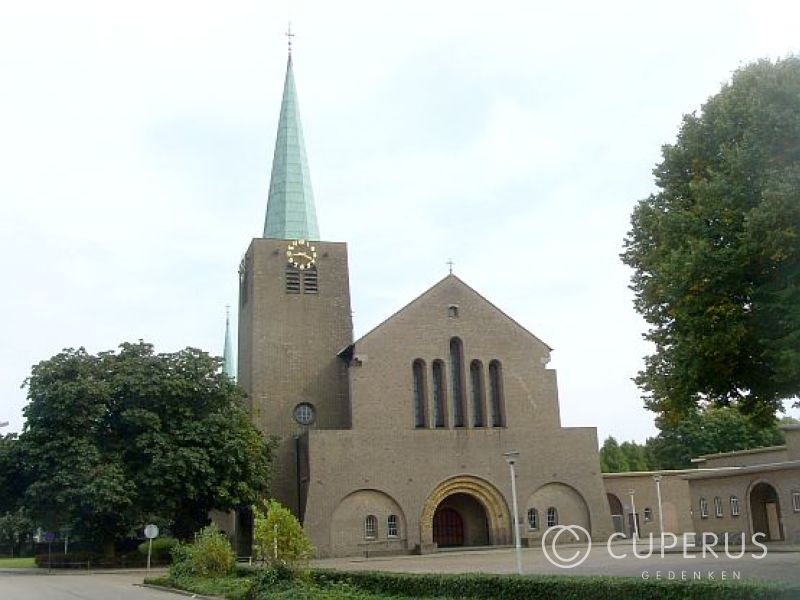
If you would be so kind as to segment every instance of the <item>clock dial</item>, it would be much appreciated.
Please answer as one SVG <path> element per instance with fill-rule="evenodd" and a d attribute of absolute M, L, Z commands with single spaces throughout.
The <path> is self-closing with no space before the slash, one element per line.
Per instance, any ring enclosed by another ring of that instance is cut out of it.
<path fill-rule="evenodd" d="M 287 248 L 286 253 L 287 259 L 290 265 L 300 270 L 306 270 L 311 268 L 316 264 L 317 253 L 315 247 L 307 241 L 302 239 L 290 242 Z"/>

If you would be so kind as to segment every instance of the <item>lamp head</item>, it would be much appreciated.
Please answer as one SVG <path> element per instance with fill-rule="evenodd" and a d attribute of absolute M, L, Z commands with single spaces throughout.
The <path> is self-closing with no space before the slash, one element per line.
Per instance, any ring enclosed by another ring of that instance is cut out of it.
<path fill-rule="evenodd" d="M 510 466 L 516 463 L 518 458 L 521 452 L 514 450 L 503 453 L 503 455 Z"/>

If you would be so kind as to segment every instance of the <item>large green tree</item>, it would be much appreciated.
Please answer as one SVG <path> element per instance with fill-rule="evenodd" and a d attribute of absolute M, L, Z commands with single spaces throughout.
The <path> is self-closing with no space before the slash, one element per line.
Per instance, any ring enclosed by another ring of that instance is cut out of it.
<path fill-rule="evenodd" d="M 20 506 L 25 485 L 24 474 L 22 470 L 17 434 L 13 433 L 5 435 L 0 435 L 0 515 L 14 511 Z"/>
<path fill-rule="evenodd" d="M 68 349 L 34 366 L 27 383 L 29 403 L 24 410 L 26 421 L 18 442 L 27 482 L 23 501 L 36 520 L 49 529 L 68 527 L 80 536 L 102 543 L 107 553 L 113 552 L 113 543 L 151 520 L 169 526 L 178 536 L 186 536 L 206 521 L 210 509 L 225 510 L 255 502 L 267 493 L 271 458 L 270 446 L 252 424 L 242 402 L 244 392 L 221 371 L 221 360 L 191 347 L 175 353 L 156 354 L 151 345 L 141 342 L 121 344 L 119 351 L 90 355 L 83 349 Z"/>
<path fill-rule="evenodd" d="M 656 468 L 656 464 L 653 459 L 649 439 L 645 445 L 630 441 L 619 444 L 614 437 L 608 436 L 600 449 L 600 460 L 602 472 L 619 472 L 644 471 Z"/>
<path fill-rule="evenodd" d="M 636 380 L 644 392 L 646 405 L 668 421 L 677 422 L 692 415 L 697 406 L 707 402 L 718 406 L 733 405 L 767 425 L 784 401 L 800 393 L 800 56 L 773 62 L 765 60 L 739 69 L 721 91 L 706 102 L 700 113 L 685 116 L 675 144 L 663 146 L 663 160 L 654 170 L 658 192 L 637 204 L 624 245 L 623 261 L 634 269 L 632 280 L 636 308 L 651 326 L 645 337 L 656 346 Z"/>
<path fill-rule="evenodd" d="M 647 441 L 658 468 L 671 469 L 689 468 L 693 466 L 691 459 L 704 455 L 784 444 L 784 437 L 780 427 L 781 422 L 774 420 L 768 425 L 755 421 L 734 407 L 708 407 L 704 409 L 695 409 L 689 417 L 679 422 L 673 422 L 666 420 L 656 420 L 660 430 L 659 435 Z"/>

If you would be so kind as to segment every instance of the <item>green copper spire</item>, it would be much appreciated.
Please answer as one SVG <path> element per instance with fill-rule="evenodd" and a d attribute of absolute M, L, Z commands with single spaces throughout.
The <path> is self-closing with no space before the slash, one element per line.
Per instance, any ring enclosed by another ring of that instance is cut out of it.
<path fill-rule="evenodd" d="M 320 240 L 309 169 L 305 149 L 294 79 L 291 50 L 288 61 L 273 161 L 263 238 Z"/>
<path fill-rule="evenodd" d="M 223 372 L 231 378 L 236 379 L 236 370 L 234 364 L 233 353 L 230 334 L 229 311 L 229 307 L 226 307 L 226 321 L 224 345 L 223 358 Z"/>

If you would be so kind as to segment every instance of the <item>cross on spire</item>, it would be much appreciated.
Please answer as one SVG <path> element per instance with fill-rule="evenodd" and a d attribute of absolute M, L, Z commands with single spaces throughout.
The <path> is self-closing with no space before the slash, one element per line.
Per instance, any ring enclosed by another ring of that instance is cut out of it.
<path fill-rule="evenodd" d="M 295 35 L 291 30 L 291 22 L 289 22 L 287 31 L 286 31 L 285 35 L 287 36 L 288 44 L 288 52 L 290 56 L 292 52 L 292 47 L 293 39 L 292 39 Z"/>
<path fill-rule="evenodd" d="M 448 266 L 449 270 L 449 274 L 453 275 L 453 270 L 454 262 L 450 258 L 446 263 Z"/>

